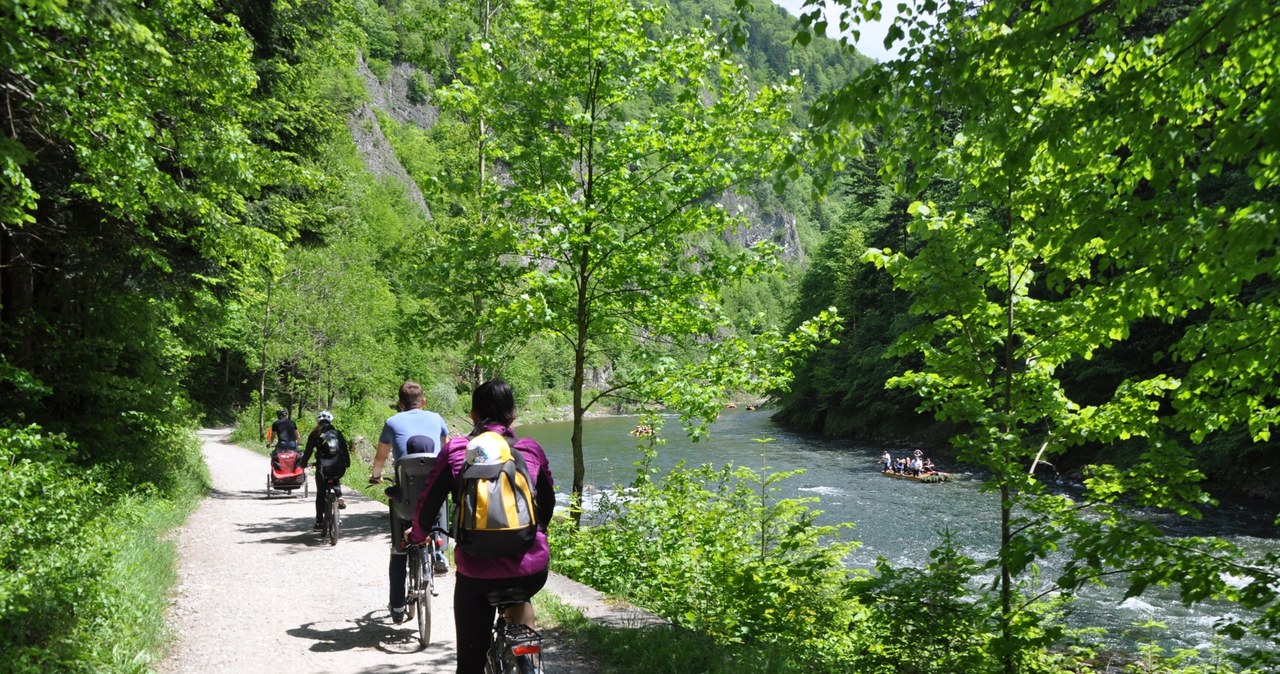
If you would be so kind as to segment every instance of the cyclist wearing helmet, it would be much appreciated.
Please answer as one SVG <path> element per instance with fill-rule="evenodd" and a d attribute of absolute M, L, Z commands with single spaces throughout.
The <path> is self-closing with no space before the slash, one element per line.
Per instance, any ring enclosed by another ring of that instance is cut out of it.
<path fill-rule="evenodd" d="M 294 421 L 287 416 L 288 412 L 281 408 L 277 413 L 277 420 L 272 424 L 267 437 L 267 446 L 271 447 L 272 439 L 276 442 L 275 449 L 280 450 L 297 448 L 299 437 L 297 426 Z"/>
<path fill-rule="evenodd" d="M 338 508 L 346 508 L 339 482 L 350 463 L 347 441 L 344 436 L 333 424 L 333 414 L 326 410 L 317 414 L 317 425 L 309 435 L 300 465 L 305 469 L 312 454 L 316 453 L 316 519 L 313 529 L 323 531 L 325 523 L 325 507 L 326 483 L 330 483 L 338 497 Z"/>

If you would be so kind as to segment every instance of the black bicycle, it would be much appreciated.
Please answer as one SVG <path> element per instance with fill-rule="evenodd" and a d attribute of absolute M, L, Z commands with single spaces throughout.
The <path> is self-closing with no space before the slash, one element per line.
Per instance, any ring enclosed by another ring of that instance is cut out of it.
<path fill-rule="evenodd" d="M 393 536 L 401 536 L 401 543 L 407 558 L 408 574 L 405 601 L 406 616 L 416 618 L 419 644 L 424 648 L 429 644 L 431 634 L 431 598 L 438 595 L 435 587 L 436 559 L 442 557 L 444 538 L 447 533 L 437 526 L 430 530 L 426 541 L 420 545 L 409 544 L 407 540 L 411 519 L 425 480 L 435 461 L 435 455 L 409 454 L 397 460 L 394 467 L 395 478 L 381 478 L 392 483 L 386 490 L 393 517 Z"/>
<path fill-rule="evenodd" d="M 541 642 L 542 638 L 538 632 L 523 624 L 509 622 L 505 617 L 506 610 L 529 600 L 528 592 L 518 587 L 490 592 L 487 596 L 488 602 L 498 610 L 493 629 L 492 641 L 486 657 L 485 674 L 542 674 Z"/>
<path fill-rule="evenodd" d="M 416 613 L 419 643 L 424 648 L 429 644 L 431 628 L 431 598 L 438 596 L 435 585 L 435 558 L 440 549 L 436 543 L 444 532 L 434 528 L 429 534 L 427 541 L 420 545 L 407 545 L 406 550 L 408 565 L 408 585 L 406 593 L 406 614 L 413 617 Z"/>
<path fill-rule="evenodd" d="M 340 520 L 341 500 L 338 490 L 338 480 L 326 478 L 317 466 L 316 474 L 317 487 L 325 490 L 325 507 L 326 515 L 325 526 L 321 533 L 322 537 L 327 538 L 331 546 L 336 545 L 340 531 Z"/>

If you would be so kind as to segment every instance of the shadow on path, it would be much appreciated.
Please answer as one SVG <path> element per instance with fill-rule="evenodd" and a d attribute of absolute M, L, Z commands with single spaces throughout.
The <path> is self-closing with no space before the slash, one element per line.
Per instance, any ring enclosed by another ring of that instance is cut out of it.
<path fill-rule="evenodd" d="M 282 492 L 274 491 L 272 497 L 268 499 L 264 480 L 262 488 L 253 490 L 230 491 L 217 489 L 211 489 L 206 493 L 206 498 L 220 500 L 248 500 L 277 501 L 283 503 L 287 502 L 291 499 L 300 500 L 314 497 L 302 497 L 302 492 L 298 491 L 296 496 L 285 496 Z"/>
<path fill-rule="evenodd" d="M 275 543 L 294 544 L 312 539 L 319 542 L 321 538 L 319 532 L 311 531 L 314 520 L 314 509 L 309 509 L 305 515 L 272 519 L 260 522 L 240 524 L 238 528 L 244 533 L 256 536 L 278 534 L 253 540 L 247 543 Z M 390 537 L 388 518 L 386 512 L 365 512 L 342 516 L 338 544 L 345 542 L 362 542 L 389 543 Z"/>
<path fill-rule="evenodd" d="M 400 626 L 388 624 L 389 617 L 384 615 L 379 619 L 374 619 L 374 611 L 339 626 L 330 628 L 321 627 L 319 622 L 306 623 L 287 631 L 290 636 L 314 642 L 307 650 L 319 653 L 327 653 L 366 649 L 370 649 L 393 655 L 400 655 L 414 662 L 403 665 L 384 665 L 359 671 L 381 672 L 420 671 L 422 661 L 427 660 L 439 669 L 452 671 L 456 663 L 452 645 L 438 642 L 430 644 L 425 650 L 419 647 L 415 630 L 405 629 L 410 623 Z"/>

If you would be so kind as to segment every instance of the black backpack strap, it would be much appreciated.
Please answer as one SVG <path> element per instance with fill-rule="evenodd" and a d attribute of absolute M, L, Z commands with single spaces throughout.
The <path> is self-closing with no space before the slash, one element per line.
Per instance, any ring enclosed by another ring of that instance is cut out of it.
<path fill-rule="evenodd" d="M 536 510 L 537 494 L 537 488 L 536 481 L 529 471 L 522 450 L 515 448 L 514 443 L 510 443 L 512 457 L 518 471 L 526 476 L 530 493 L 531 502 L 528 505 L 531 518 L 536 523 L 538 519 Z M 513 485 L 514 485 L 514 476 L 511 476 Z"/>

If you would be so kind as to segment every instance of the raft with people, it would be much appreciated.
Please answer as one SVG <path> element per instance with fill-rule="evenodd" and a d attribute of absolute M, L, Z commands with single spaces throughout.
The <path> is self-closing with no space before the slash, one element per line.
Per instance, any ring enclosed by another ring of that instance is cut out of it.
<path fill-rule="evenodd" d="M 885 471 L 881 473 L 887 477 L 909 480 L 926 483 L 945 482 L 952 480 L 951 474 L 943 472 L 933 472 L 916 475 L 905 473 L 898 473 L 890 471 Z"/>
<path fill-rule="evenodd" d="M 653 427 L 647 424 L 639 424 L 628 433 L 631 435 L 637 437 L 648 437 L 653 435 L 657 432 Z"/>
<path fill-rule="evenodd" d="M 880 464 L 882 474 L 889 477 L 929 483 L 950 481 L 952 475 L 937 470 L 931 459 L 924 456 L 922 449 L 915 449 L 912 456 L 901 456 L 894 459 L 887 450 L 881 455 Z"/>

